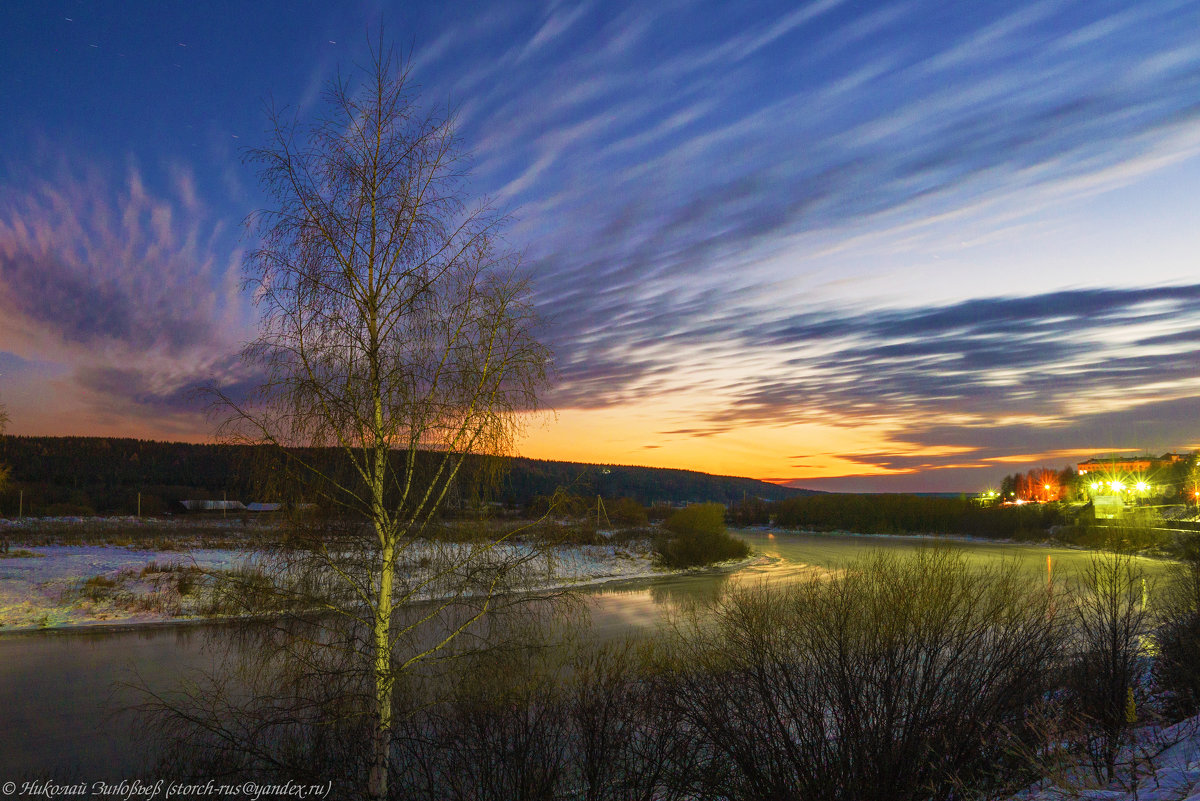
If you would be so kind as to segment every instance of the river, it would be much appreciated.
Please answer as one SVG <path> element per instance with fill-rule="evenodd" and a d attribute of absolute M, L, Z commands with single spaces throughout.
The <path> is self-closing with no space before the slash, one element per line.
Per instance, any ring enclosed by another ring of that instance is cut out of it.
<path fill-rule="evenodd" d="M 170 690 L 187 671 L 208 668 L 218 657 L 211 646 L 223 630 L 220 624 L 184 624 L 122 629 L 41 631 L 0 637 L 0 782 L 52 777 L 64 781 L 136 778 L 146 767 L 135 714 L 121 712 L 137 702 L 138 695 L 126 685 L 141 682 L 154 689 Z M 684 602 L 715 597 L 728 584 L 787 581 L 843 565 L 874 550 L 902 553 L 937 544 L 959 551 L 970 565 L 983 565 L 1010 558 L 1032 572 L 1052 571 L 1057 578 L 1079 573 L 1091 557 L 1088 551 L 965 540 L 782 533 L 736 532 L 753 546 L 758 557 L 753 563 L 734 572 L 708 571 L 587 589 L 584 596 L 598 637 L 611 637 L 657 625 L 668 611 Z M 1170 563 L 1140 557 L 1137 561 L 1151 579 L 1164 575 Z"/>

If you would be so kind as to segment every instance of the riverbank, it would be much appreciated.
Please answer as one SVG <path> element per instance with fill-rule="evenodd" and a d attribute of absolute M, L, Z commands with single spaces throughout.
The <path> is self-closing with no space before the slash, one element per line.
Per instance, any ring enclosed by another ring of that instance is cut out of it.
<path fill-rule="evenodd" d="M 0 635 L 41 630 L 142 626 L 219 621 L 233 616 L 206 612 L 205 588 L 215 575 L 254 568 L 255 554 L 245 550 L 202 549 L 180 552 L 103 545 L 55 546 L 22 546 L 0 561 Z M 756 557 L 700 569 L 672 570 L 657 567 L 650 541 L 633 541 L 610 545 L 559 545 L 538 553 L 529 573 L 535 577 L 528 589 L 542 591 L 637 583 L 667 576 L 712 571 L 728 572 L 753 563 Z"/>
<path fill-rule="evenodd" d="M 231 615 L 206 612 L 204 593 L 195 591 L 212 574 L 245 568 L 254 551 L 246 547 L 203 547 L 208 540 L 181 537 L 177 528 L 169 538 L 160 536 L 127 544 L 31 544 L 15 541 L 8 558 L 0 558 L 0 634 L 69 628 L 149 626 L 228 619 Z M 903 535 L 752 527 L 729 530 L 754 545 L 756 554 L 734 563 L 689 570 L 669 570 L 656 567 L 649 538 L 596 545 L 564 544 L 548 548 L 530 572 L 536 577 L 529 589 L 544 590 L 647 585 L 672 576 L 742 571 L 750 582 L 764 569 L 763 558 L 781 547 L 803 542 L 803 561 L 814 569 L 837 569 L 875 549 L 940 544 L 966 546 L 988 559 L 1019 553 L 1036 569 L 1052 556 L 1055 576 L 1072 563 L 1081 564 L 1091 551 L 1057 542 L 1018 542 L 960 535 L 928 534 Z M 232 520 L 225 524 L 207 524 L 223 537 L 245 546 L 246 539 Z M 54 522 L 73 534 L 79 530 L 65 520 Z M 1045 554 L 1033 561 L 1032 553 Z"/>
<path fill-rule="evenodd" d="M 1097 780 L 1092 770 L 1079 764 L 1065 766 L 1012 797 L 1007 801 L 1194 801 L 1200 797 L 1200 717 L 1193 717 L 1170 725 L 1146 727 L 1133 733 L 1130 743 L 1122 748 L 1117 760 L 1119 767 L 1113 781 L 1107 783 Z"/>
<path fill-rule="evenodd" d="M 1040 542 L 1020 542 L 1010 539 L 991 538 L 969 535 L 926 533 L 900 534 L 870 533 L 862 533 L 837 529 L 833 530 L 822 530 L 794 528 L 760 527 L 750 527 L 744 530 L 763 534 L 844 537 L 913 541 L 918 540 L 976 543 L 1019 544 L 1024 546 L 1071 547 L 1048 540 Z"/>
<path fill-rule="evenodd" d="M 930 543 L 935 545 L 939 543 L 955 543 L 1037 548 L 1091 553 L 1097 550 L 1097 546 L 1049 538 L 1041 540 L 1021 540 L 1009 538 L 993 538 L 971 535 L 927 533 L 898 534 L 882 533 L 863 533 L 841 530 L 822 530 L 757 526 L 740 530 L 767 535 L 793 535 L 811 537 L 851 538 L 855 539 Z M 1177 556 L 1154 548 L 1134 549 L 1128 551 L 1140 557 L 1171 563 L 1179 561 Z"/>
<path fill-rule="evenodd" d="M 0 634 L 36 630 L 120 625 L 125 626 L 222 619 L 228 615 L 205 614 L 207 585 L 219 574 L 255 568 L 254 554 L 246 550 L 200 549 L 184 552 L 101 545 L 73 546 L 22 546 L 8 558 L 0 559 Z M 634 542 L 611 545 L 559 545 L 537 554 L 531 572 L 539 577 L 531 589 L 546 590 L 648 579 L 677 572 L 656 568 L 650 542 Z"/>

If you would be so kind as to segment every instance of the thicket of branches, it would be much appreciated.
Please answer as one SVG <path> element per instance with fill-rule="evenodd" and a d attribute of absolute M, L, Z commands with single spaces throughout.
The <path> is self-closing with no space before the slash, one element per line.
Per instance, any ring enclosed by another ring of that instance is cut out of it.
<path fill-rule="evenodd" d="M 909 558 L 878 554 L 829 576 L 783 585 L 723 592 L 713 605 L 684 612 L 669 629 L 645 640 L 602 642 L 585 632 L 564 640 L 558 632 L 562 618 L 546 607 L 513 606 L 514 617 L 496 619 L 470 648 L 460 644 L 455 659 L 409 674 L 394 703 L 410 711 L 398 719 L 389 759 L 390 797 L 410 799 L 963 799 L 1004 797 L 1057 769 L 1078 786 L 1138 779 L 1136 760 L 1167 742 L 1131 737 L 1135 729 L 1161 719 L 1164 686 L 1146 684 L 1146 636 L 1174 615 L 1197 615 L 1195 601 L 1151 619 L 1133 562 L 1119 555 L 1100 555 L 1077 586 L 1048 585 L 1007 563 L 976 571 L 951 552 L 933 550 Z M 256 749 L 232 748 L 245 731 L 222 737 L 172 721 L 190 759 L 206 758 L 198 772 L 221 770 L 263 778 L 336 777 L 345 798 L 362 792 L 354 780 L 370 766 L 370 741 L 362 722 L 351 716 L 306 720 L 303 707 L 290 707 L 271 725 L 254 729 Z M 319 682 L 290 690 L 295 698 L 330 698 Z"/>

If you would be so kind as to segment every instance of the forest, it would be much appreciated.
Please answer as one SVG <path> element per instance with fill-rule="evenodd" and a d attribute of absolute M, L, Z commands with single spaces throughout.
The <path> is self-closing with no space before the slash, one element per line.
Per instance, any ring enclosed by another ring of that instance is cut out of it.
<path fill-rule="evenodd" d="M 289 500 L 272 475 L 281 455 L 266 448 L 239 445 L 174 443 L 123 438 L 6 436 L 0 439 L 0 463 L 12 467 L 11 482 L 0 495 L 0 516 L 15 516 L 21 503 L 25 515 L 133 514 L 137 511 L 139 492 L 143 515 L 177 511 L 179 500 L 233 498 L 244 502 Z M 525 508 L 538 496 L 552 496 L 559 488 L 583 497 L 632 498 L 645 505 L 660 503 L 714 502 L 728 504 L 751 498 L 775 502 L 807 492 L 746 478 L 718 476 L 693 471 L 633 466 L 608 466 L 518 458 L 500 462 L 476 457 L 466 461 L 452 506 L 471 507 L 489 503 Z M 332 465 L 334 473 L 347 466 L 336 466 L 336 453 L 308 450 L 305 456 Z"/>
<path fill-rule="evenodd" d="M 776 526 L 787 528 L 849 531 L 867 534 L 902 534 L 906 533 L 965 534 L 990 538 L 1014 539 L 1041 538 L 1050 527 L 1072 522 L 1060 506 L 1053 504 L 1028 504 L 1016 506 L 983 506 L 968 498 L 929 497 L 903 494 L 856 495 L 852 494 L 826 494 L 787 499 L 772 505 L 772 518 Z"/>

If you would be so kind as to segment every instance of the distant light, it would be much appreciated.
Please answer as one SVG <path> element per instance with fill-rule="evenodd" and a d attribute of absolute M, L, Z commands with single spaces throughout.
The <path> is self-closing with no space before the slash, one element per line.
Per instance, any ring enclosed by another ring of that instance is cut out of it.
<path fill-rule="evenodd" d="M 1092 490 L 1096 490 L 1100 488 L 1100 484 L 1096 482 L 1093 482 L 1090 486 Z M 1197 495 L 1200 495 L 1200 493 L 1197 493 Z"/>
<path fill-rule="evenodd" d="M 1146 491 L 1150 487 L 1147 483 L 1143 481 L 1136 482 L 1135 488 L 1137 491 L 1142 492 Z"/>
<path fill-rule="evenodd" d="M 1113 490 L 1119 492 L 1125 488 L 1122 482 L 1118 481 L 1112 481 L 1111 484 Z"/>

